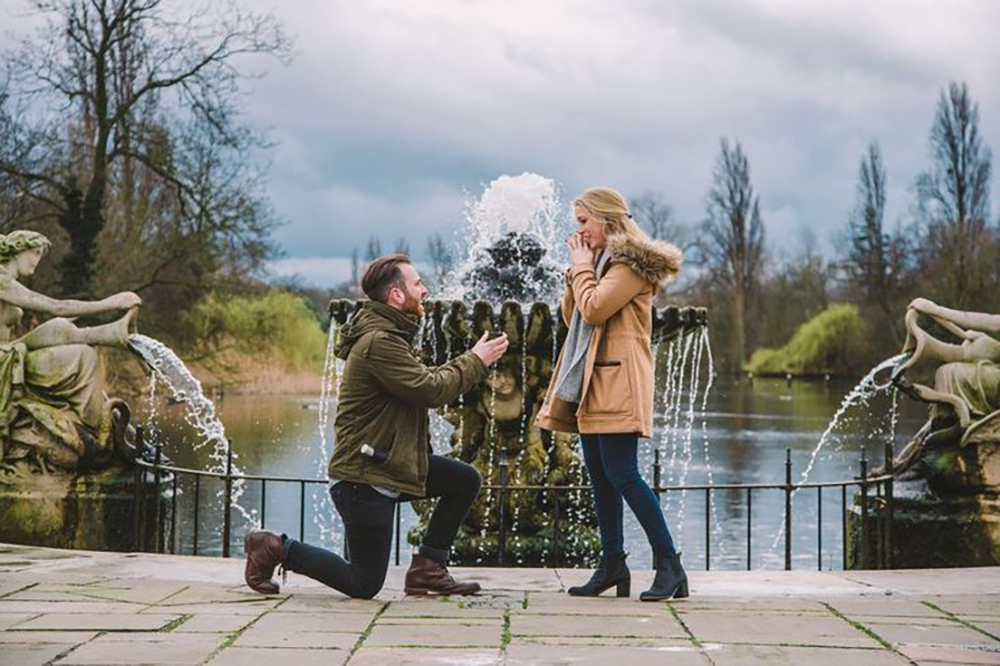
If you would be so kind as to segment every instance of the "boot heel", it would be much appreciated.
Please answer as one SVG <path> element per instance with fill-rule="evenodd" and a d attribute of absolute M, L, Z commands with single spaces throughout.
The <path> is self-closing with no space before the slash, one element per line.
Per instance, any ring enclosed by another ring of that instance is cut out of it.
<path fill-rule="evenodd" d="M 630 597 L 630 579 L 626 579 L 621 581 L 617 585 L 617 598 L 625 598 Z"/>
<path fill-rule="evenodd" d="M 678 587 L 673 596 L 673 598 L 677 599 L 681 599 L 689 597 L 689 590 L 688 581 L 685 579 Z"/>

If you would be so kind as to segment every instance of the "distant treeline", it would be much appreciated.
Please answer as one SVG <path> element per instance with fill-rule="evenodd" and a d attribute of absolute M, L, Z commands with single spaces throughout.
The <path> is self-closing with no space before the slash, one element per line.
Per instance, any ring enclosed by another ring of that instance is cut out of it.
<path fill-rule="evenodd" d="M 271 235 L 280 219 L 267 199 L 262 154 L 269 146 L 266 136 L 241 120 L 242 88 L 254 57 L 290 58 L 291 46 L 279 22 L 227 3 L 222 14 L 211 10 L 165 15 L 162 3 L 93 3 L 80 0 L 28 1 L 48 22 L 3 56 L 0 77 L 0 232 L 26 227 L 47 233 L 54 247 L 30 286 L 58 297 L 96 298 L 127 289 L 143 296 L 142 328 L 190 357 L 206 359 L 238 347 L 257 355 L 268 338 L 281 345 L 293 344 L 294 332 L 268 323 L 279 317 L 325 327 L 325 304 L 332 296 L 358 296 L 357 281 L 367 260 L 384 252 L 378 238 L 354 253 L 352 279 L 335 290 L 308 289 L 291 282 L 278 286 L 295 301 L 281 300 L 262 279 L 267 262 L 281 254 Z M 843 238 L 835 257 L 823 257 L 807 232 L 797 257 L 778 256 L 767 241 L 767 227 L 751 177 L 750 160 L 739 140 L 723 138 L 707 187 L 705 217 L 697 221 L 678 220 L 665 196 L 656 192 L 636 193 L 631 202 L 634 215 L 654 237 L 677 242 L 686 252 L 684 278 L 661 297 L 663 302 L 709 306 L 716 359 L 725 371 L 767 366 L 805 372 L 859 373 L 865 363 L 890 355 L 902 345 L 902 319 L 908 300 L 920 295 L 956 308 L 1000 312 L 1000 227 L 990 212 L 991 153 L 979 135 L 978 108 L 965 83 L 953 82 L 942 91 L 930 126 L 926 167 L 915 182 L 906 218 L 892 225 L 885 218 L 888 175 L 877 140 L 859 158 L 856 200 L 843 202 Z M 854 305 L 854 311 L 835 309 L 801 332 L 815 341 L 842 340 L 841 351 L 822 348 L 804 355 L 766 351 L 748 366 L 754 351 L 784 347 L 802 326 L 836 304 Z M 439 235 L 426 248 L 436 282 L 454 270 L 455 259 Z M 309 356 L 322 355 L 321 340 L 309 334 Z M 403 241 L 384 250 L 410 251 Z"/>

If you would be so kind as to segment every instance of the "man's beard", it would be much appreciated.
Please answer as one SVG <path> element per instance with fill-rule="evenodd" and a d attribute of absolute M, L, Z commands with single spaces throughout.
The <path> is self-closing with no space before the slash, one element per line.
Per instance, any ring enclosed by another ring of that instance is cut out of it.
<path fill-rule="evenodd" d="M 402 311 L 415 315 L 419 318 L 423 318 L 425 313 L 421 300 L 414 298 L 407 293 L 401 308 Z"/>

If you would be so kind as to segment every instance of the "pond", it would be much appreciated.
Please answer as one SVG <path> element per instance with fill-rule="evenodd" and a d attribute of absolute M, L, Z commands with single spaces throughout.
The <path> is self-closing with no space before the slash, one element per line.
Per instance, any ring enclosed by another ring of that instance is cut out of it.
<path fill-rule="evenodd" d="M 739 381 L 718 376 L 702 410 L 697 409 L 691 430 L 662 417 L 656 420 L 654 437 L 640 444 L 641 465 L 647 479 L 652 481 L 654 449 L 660 448 L 663 484 L 784 483 L 786 450 L 791 450 L 793 480 L 799 480 L 815 454 L 815 448 L 846 393 L 853 387 L 851 383 L 771 380 Z M 229 396 L 217 401 L 217 407 L 232 443 L 237 465 L 242 473 L 324 479 L 333 436 L 326 432 L 326 450 L 319 430 L 320 404 L 316 396 Z M 891 392 L 878 395 L 867 408 L 851 408 L 814 461 L 809 481 L 850 479 L 858 474 L 861 451 L 865 450 L 874 468 L 882 463 L 885 443 L 893 431 Z M 322 484 L 306 485 L 304 514 L 300 512 L 300 484 L 269 483 L 266 492 L 266 527 L 327 547 L 342 550 L 342 529 Z M 793 568 L 842 568 L 840 490 L 824 491 L 822 553 L 817 542 L 817 491 L 803 491 L 795 496 L 793 510 Z M 747 508 L 745 491 L 712 491 L 708 522 L 712 569 L 745 569 L 747 565 Z M 669 527 L 689 569 L 705 568 L 706 499 L 703 491 L 673 492 L 661 496 Z M 750 557 L 753 568 L 778 569 L 784 565 L 783 536 L 784 493 L 779 490 L 756 490 L 753 496 Z M 148 404 L 136 417 L 159 428 L 165 454 L 180 466 L 202 469 L 215 465 L 207 446 L 195 449 L 195 432 L 184 422 L 182 406 L 160 406 L 154 411 Z M 209 480 L 200 488 L 199 554 L 221 553 L 222 483 Z M 238 502 L 246 513 L 235 513 L 232 541 L 233 555 L 241 554 L 243 533 L 260 519 L 261 484 L 249 482 Z M 900 395 L 895 437 L 897 451 L 922 424 L 926 408 Z M 652 556 L 643 532 L 629 510 L 624 511 L 627 546 L 633 568 L 649 568 Z M 194 484 L 181 482 L 181 508 L 175 536 L 179 552 L 191 552 L 194 538 L 191 514 Z M 435 416 L 435 451 L 446 452 L 450 426 Z M 403 505 L 402 522 L 404 533 L 417 519 L 410 505 Z M 402 562 L 409 563 L 409 545 L 402 543 Z"/>

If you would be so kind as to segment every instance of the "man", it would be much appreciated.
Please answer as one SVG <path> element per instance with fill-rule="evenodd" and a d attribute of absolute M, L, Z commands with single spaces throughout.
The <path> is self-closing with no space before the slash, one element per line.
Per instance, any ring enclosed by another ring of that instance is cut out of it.
<path fill-rule="evenodd" d="M 468 352 L 437 368 L 428 368 L 417 360 L 413 347 L 428 292 L 407 256 L 397 254 L 376 259 L 368 266 L 361 282 L 368 299 L 349 323 L 342 328 L 335 352 L 345 363 L 337 407 L 335 450 L 329 466 L 330 494 L 344 524 L 349 561 L 336 554 L 269 531 L 253 530 L 246 536 L 246 582 L 253 590 L 270 595 L 280 590 L 272 576 L 276 566 L 311 577 L 353 598 L 373 598 L 382 588 L 389 563 L 395 503 L 428 497 L 440 498 L 428 524 L 426 533 L 405 577 L 406 594 L 473 594 L 481 590 L 478 583 L 456 581 L 446 569 L 451 545 L 481 485 L 481 477 L 473 467 L 461 461 L 431 454 L 428 409 L 448 404 L 486 379 L 487 367 L 497 361 L 508 348 L 506 335 L 491 339 L 485 334 Z"/>

